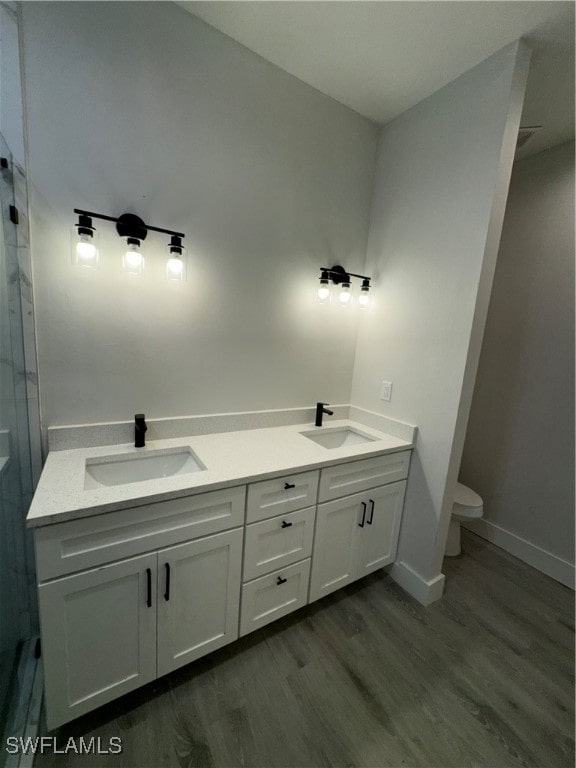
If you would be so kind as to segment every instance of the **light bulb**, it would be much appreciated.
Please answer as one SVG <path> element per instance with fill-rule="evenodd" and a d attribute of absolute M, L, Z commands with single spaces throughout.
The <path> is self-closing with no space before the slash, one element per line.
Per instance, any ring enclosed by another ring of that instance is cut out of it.
<path fill-rule="evenodd" d="M 128 247 L 125 253 L 123 261 L 123 267 L 125 271 L 131 274 L 139 275 L 142 273 L 144 266 L 144 258 L 142 252 L 141 254 L 139 243 L 129 243 Z"/>
<path fill-rule="evenodd" d="M 370 298 L 368 292 L 364 291 L 362 291 L 359 296 L 358 299 L 358 303 L 361 308 L 368 308 L 370 303 Z"/>
<path fill-rule="evenodd" d="M 142 261 L 142 254 L 132 247 L 126 251 L 125 257 L 127 266 L 133 268 L 140 268 Z"/>
<path fill-rule="evenodd" d="M 364 276 L 359 297 L 358 298 L 358 303 L 361 308 L 368 308 L 370 304 L 370 298 L 369 294 L 370 286 L 370 278 Z"/>
<path fill-rule="evenodd" d="M 169 257 L 166 263 L 166 276 L 169 282 L 180 281 L 182 282 L 186 280 L 186 250 L 182 243 L 182 239 L 183 235 L 173 234 L 168 245 L 168 251 Z"/>
<path fill-rule="evenodd" d="M 329 303 L 331 299 L 331 292 L 328 280 L 320 279 L 320 284 L 317 291 L 317 299 L 318 303 L 325 304 Z"/>
<path fill-rule="evenodd" d="M 70 232 L 71 260 L 73 265 L 88 268 L 97 268 L 99 256 L 98 249 L 98 234 L 92 225 L 92 221 L 90 217 L 82 214 L 79 218 L 79 222 L 71 228 Z"/>
<path fill-rule="evenodd" d="M 91 236 L 84 234 L 80 236 L 80 237 L 76 245 L 76 253 L 79 261 L 86 262 L 92 261 L 96 255 L 96 247 Z"/>
<path fill-rule="evenodd" d="M 167 279 L 175 281 L 179 281 L 183 279 L 184 267 L 182 259 L 176 256 L 172 256 L 168 259 L 166 267 Z"/>
<path fill-rule="evenodd" d="M 176 257 L 173 257 L 168 260 L 167 267 L 168 271 L 174 275 L 180 275 L 183 270 L 183 264 L 180 258 Z"/>
<path fill-rule="evenodd" d="M 341 306 L 345 307 L 349 306 L 352 300 L 352 295 L 350 291 L 350 283 L 343 283 L 340 292 L 338 296 L 338 301 Z"/>
<path fill-rule="evenodd" d="M 327 270 L 321 270 L 321 275 L 319 281 L 319 285 L 317 291 L 316 298 L 319 303 L 326 304 L 330 302 L 331 298 L 330 280 Z"/>

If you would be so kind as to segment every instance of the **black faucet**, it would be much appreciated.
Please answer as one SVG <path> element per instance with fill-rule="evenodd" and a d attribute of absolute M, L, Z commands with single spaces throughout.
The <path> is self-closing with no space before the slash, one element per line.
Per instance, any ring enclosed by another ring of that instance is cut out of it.
<path fill-rule="evenodd" d="M 321 427 L 322 425 L 323 414 L 333 415 L 333 411 L 326 408 L 327 403 L 318 402 L 316 406 L 316 410 L 315 427 Z"/>
<path fill-rule="evenodd" d="M 145 434 L 147 430 L 147 426 L 145 420 L 145 414 L 135 414 L 135 447 L 145 447 Z"/>

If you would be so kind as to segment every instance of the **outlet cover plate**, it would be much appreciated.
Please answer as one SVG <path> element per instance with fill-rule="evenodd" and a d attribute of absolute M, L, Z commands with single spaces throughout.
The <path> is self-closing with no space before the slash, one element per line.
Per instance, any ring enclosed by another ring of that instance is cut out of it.
<path fill-rule="evenodd" d="M 380 398 L 385 401 L 390 402 L 392 393 L 392 382 L 388 381 L 382 381 Z"/>

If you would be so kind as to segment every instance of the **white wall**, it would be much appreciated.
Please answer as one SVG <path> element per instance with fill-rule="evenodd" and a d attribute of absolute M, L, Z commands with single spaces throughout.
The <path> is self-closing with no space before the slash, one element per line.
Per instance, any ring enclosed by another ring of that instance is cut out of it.
<path fill-rule="evenodd" d="M 570 142 L 516 163 L 512 180 L 461 469 L 461 480 L 475 489 L 484 499 L 485 521 L 474 529 L 566 583 L 574 579 L 574 144 Z"/>
<path fill-rule="evenodd" d="M 0 130 L 11 152 L 14 159 L 21 167 L 25 167 L 23 105 L 22 100 L 18 28 L 15 6 L 1 4 L 0 9 Z"/>
<path fill-rule="evenodd" d="M 356 333 L 355 318 L 313 304 L 319 265 L 342 262 L 352 271 L 361 271 L 365 257 L 377 132 L 375 125 L 270 64 L 171 3 L 24 2 L 23 23 L 39 361 L 44 426 L 129 419 L 136 410 L 154 417 L 309 405 L 318 400 L 349 402 Z M 150 224 L 185 231 L 189 254 L 189 282 L 182 286 L 163 281 L 166 238 L 150 235 L 146 243 L 148 273 L 139 281 L 119 273 L 122 245 L 111 224 L 100 226 L 103 268 L 95 272 L 71 268 L 68 237 L 75 206 L 113 215 L 134 211 Z"/>
<path fill-rule="evenodd" d="M 360 323 L 351 402 L 369 410 L 418 425 L 419 433 L 411 471 L 398 553 L 399 567 L 431 584 L 441 584 L 440 571 L 450 506 L 461 450 L 489 294 L 523 96 L 529 55 L 521 44 L 515 44 L 498 53 L 384 127 L 378 158 L 366 270 L 375 277 L 374 308 Z M 393 395 L 390 404 L 379 400 L 381 379 L 393 381 Z"/>

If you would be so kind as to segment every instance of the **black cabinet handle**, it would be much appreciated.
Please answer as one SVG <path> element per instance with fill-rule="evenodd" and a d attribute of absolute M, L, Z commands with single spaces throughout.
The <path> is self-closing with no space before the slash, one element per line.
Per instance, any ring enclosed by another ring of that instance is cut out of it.
<path fill-rule="evenodd" d="M 165 601 L 169 601 L 170 597 L 170 574 L 171 576 L 170 567 L 170 563 L 165 563 L 165 590 L 164 597 Z"/>
<path fill-rule="evenodd" d="M 146 568 L 147 584 L 147 597 L 146 601 L 147 607 L 152 607 L 152 572 L 150 568 Z"/>
<path fill-rule="evenodd" d="M 277 578 L 277 585 L 280 585 L 287 582 L 287 579 L 279 576 Z"/>
<path fill-rule="evenodd" d="M 292 526 L 294 524 L 291 522 L 287 522 L 284 520 L 283 519 L 281 527 L 283 528 L 287 528 Z"/>
<path fill-rule="evenodd" d="M 370 499 L 371 508 L 370 513 L 370 519 L 366 521 L 368 525 L 372 525 L 373 521 L 375 504 L 374 500 Z"/>
<path fill-rule="evenodd" d="M 290 484 L 292 483 L 285 482 L 284 487 L 285 490 L 295 488 L 295 484 Z"/>
<path fill-rule="evenodd" d="M 363 528 L 365 524 L 365 518 L 366 514 L 367 506 L 365 502 L 361 502 L 363 509 L 362 516 L 362 520 L 360 524 L 359 522 L 359 527 Z"/>

